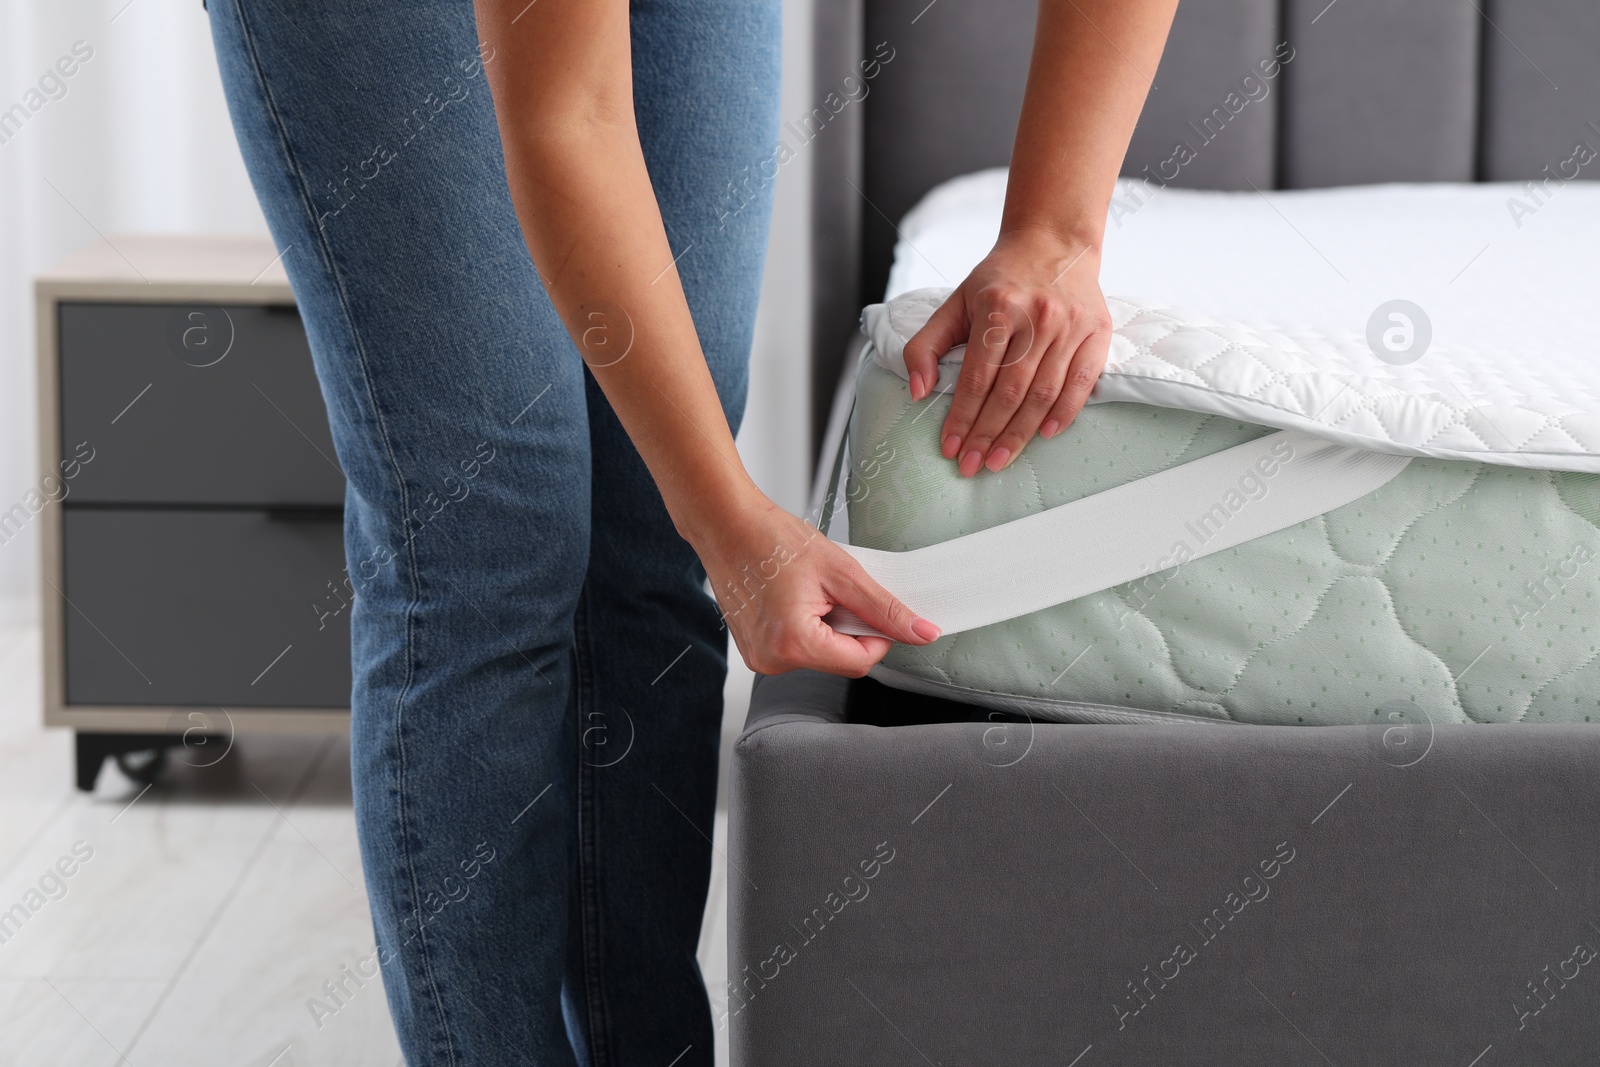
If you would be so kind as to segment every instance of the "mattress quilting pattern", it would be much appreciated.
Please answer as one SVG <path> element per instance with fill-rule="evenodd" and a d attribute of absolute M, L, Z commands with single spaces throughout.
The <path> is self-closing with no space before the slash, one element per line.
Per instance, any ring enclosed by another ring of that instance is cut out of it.
<path fill-rule="evenodd" d="M 896 644 L 876 671 L 881 680 L 994 707 L 1071 721 L 1086 703 L 1198 719 L 1292 725 L 1384 722 L 1398 704 L 1438 722 L 1590 722 L 1600 715 L 1600 475 L 1451 460 L 1418 459 L 1378 492 L 1312 520 L 1160 574 L 997 625 L 951 635 L 925 647 Z M 1268 428 L 1215 414 L 1116 401 L 1089 406 L 1066 432 L 1051 440 L 1036 439 L 1006 471 L 969 480 L 952 476 L 937 447 L 947 397 L 912 405 L 901 379 L 869 358 L 861 366 L 850 454 L 876 460 L 852 464 L 855 480 L 847 496 L 851 543 L 895 552 L 918 548 L 1035 513 L 1264 435 Z"/>

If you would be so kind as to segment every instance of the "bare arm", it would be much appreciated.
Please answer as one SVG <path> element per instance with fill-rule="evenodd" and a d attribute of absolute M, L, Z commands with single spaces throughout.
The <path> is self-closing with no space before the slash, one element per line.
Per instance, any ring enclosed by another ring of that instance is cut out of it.
<path fill-rule="evenodd" d="M 913 615 L 870 579 L 852 558 L 765 497 L 750 479 L 737 452 L 694 328 L 643 157 L 634 116 L 628 10 L 626 0 L 474 0 L 480 35 L 496 49 L 496 61 L 487 66 L 507 167 L 509 188 L 532 258 L 585 361 L 648 466 L 680 535 L 699 553 L 736 643 L 752 668 L 771 674 L 799 665 L 859 676 L 887 652 L 887 640 L 839 635 L 820 620 L 837 603 L 848 607 L 887 634 L 921 645 L 938 632 L 925 623 L 919 636 Z M 778 576 L 752 588 L 746 571 L 775 567 Z M 633 344 L 621 360 L 619 348 L 631 334 Z"/>
<path fill-rule="evenodd" d="M 1037 431 L 1052 437 L 1073 422 L 1104 366 L 1112 328 L 1098 281 L 1104 224 L 1116 177 L 1161 54 L 1178 0 L 1040 0 L 1034 49 L 1012 159 L 1000 234 L 994 249 L 905 347 L 915 401 L 928 395 L 937 379 L 937 357 L 965 341 L 969 347 L 940 438 L 943 452 L 968 477 L 982 468 L 1004 470 Z"/>

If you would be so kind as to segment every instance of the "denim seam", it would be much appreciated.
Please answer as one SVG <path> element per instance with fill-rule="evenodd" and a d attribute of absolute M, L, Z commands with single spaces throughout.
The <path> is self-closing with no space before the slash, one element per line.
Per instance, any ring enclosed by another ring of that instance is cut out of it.
<path fill-rule="evenodd" d="M 601 911 L 599 897 L 598 831 L 595 818 L 594 768 L 583 759 L 582 742 L 575 746 L 578 820 L 577 834 L 578 860 L 577 881 L 582 951 L 581 967 L 590 1067 L 610 1067 L 613 1061 L 609 1040 L 608 1025 L 609 1014 L 604 995 L 602 940 L 600 934 Z M 579 606 L 574 616 L 575 686 L 579 727 L 584 721 L 585 709 L 592 704 L 594 688 L 590 668 L 592 662 L 589 625 L 591 588 L 586 580 L 579 594 Z"/>
<path fill-rule="evenodd" d="M 355 346 L 357 360 L 383 448 L 394 478 L 403 516 L 409 517 L 409 496 L 377 397 L 367 357 L 332 250 L 327 243 L 308 192 L 305 176 L 290 144 L 286 128 L 264 74 L 242 0 L 234 0 L 241 35 L 270 120 L 304 208 L 318 235 L 315 242 L 325 262 L 346 327 Z M 406 649 L 406 675 L 400 693 L 396 695 L 394 736 L 400 758 L 396 791 L 399 803 L 400 841 L 404 864 L 411 881 L 413 913 L 419 915 L 420 887 L 410 844 L 405 798 L 405 750 L 402 730 L 404 702 L 414 681 L 415 665 L 414 621 L 420 598 L 420 581 L 413 539 L 407 538 L 405 547 L 412 595 L 405 609 Z M 431 963 L 425 929 L 418 925 L 419 951 L 449 1064 L 456 1062 L 447 1016 Z"/>

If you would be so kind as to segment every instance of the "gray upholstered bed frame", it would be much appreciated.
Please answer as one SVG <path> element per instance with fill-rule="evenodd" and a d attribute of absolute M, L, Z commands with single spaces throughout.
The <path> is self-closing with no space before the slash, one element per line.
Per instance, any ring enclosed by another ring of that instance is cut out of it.
<path fill-rule="evenodd" d="M 724 1010 L 738 1067 L 829 1064 L 1294 1065 L 1422 1063 L 1482 1067 L 1600 1063 L 1600 727 L 1414 727 L 1103 726 L 1001 723 L 974 709 L 801 671 L 758 682 L 732 771 L 729 988 Z M 1214 188 L 1292 188 L 1390 181 L 1543 180 L 1583 142 L 1600 149 L 1600 0 L 1184 0 L 1123 172 L 1159 167 L 1180 140 L 1198 148 L 1172 184 Z M 813 432 L 819 436 L 864 304 L 881 296 L 899 217 L 938 181 L 1007 161 L 1031 45 L 1034 3 L 1020 0 L 816 0 L 816 100 L 827 116 L 808 148 L 814 173 Z M 1225 118 L 1213 111 L 1284 40 L 1295 50 L 1264 96 Z M 859 63 L 891 54 L 868 80 Z M 1378 693 L 1374 709 L 1415 694 Z"/>

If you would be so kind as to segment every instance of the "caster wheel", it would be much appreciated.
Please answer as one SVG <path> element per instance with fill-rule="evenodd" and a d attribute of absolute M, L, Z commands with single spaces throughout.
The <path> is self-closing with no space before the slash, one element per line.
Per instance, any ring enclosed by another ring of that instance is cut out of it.
<path fill-rule="evenodd" d="M 158 747 L 117 753 L 115 757 L 117 765 L 124 775 L 136 782 L 147 785 L 152 784 L 159 778 L 167 763 L 168 753 L 166 747 Z"/>

